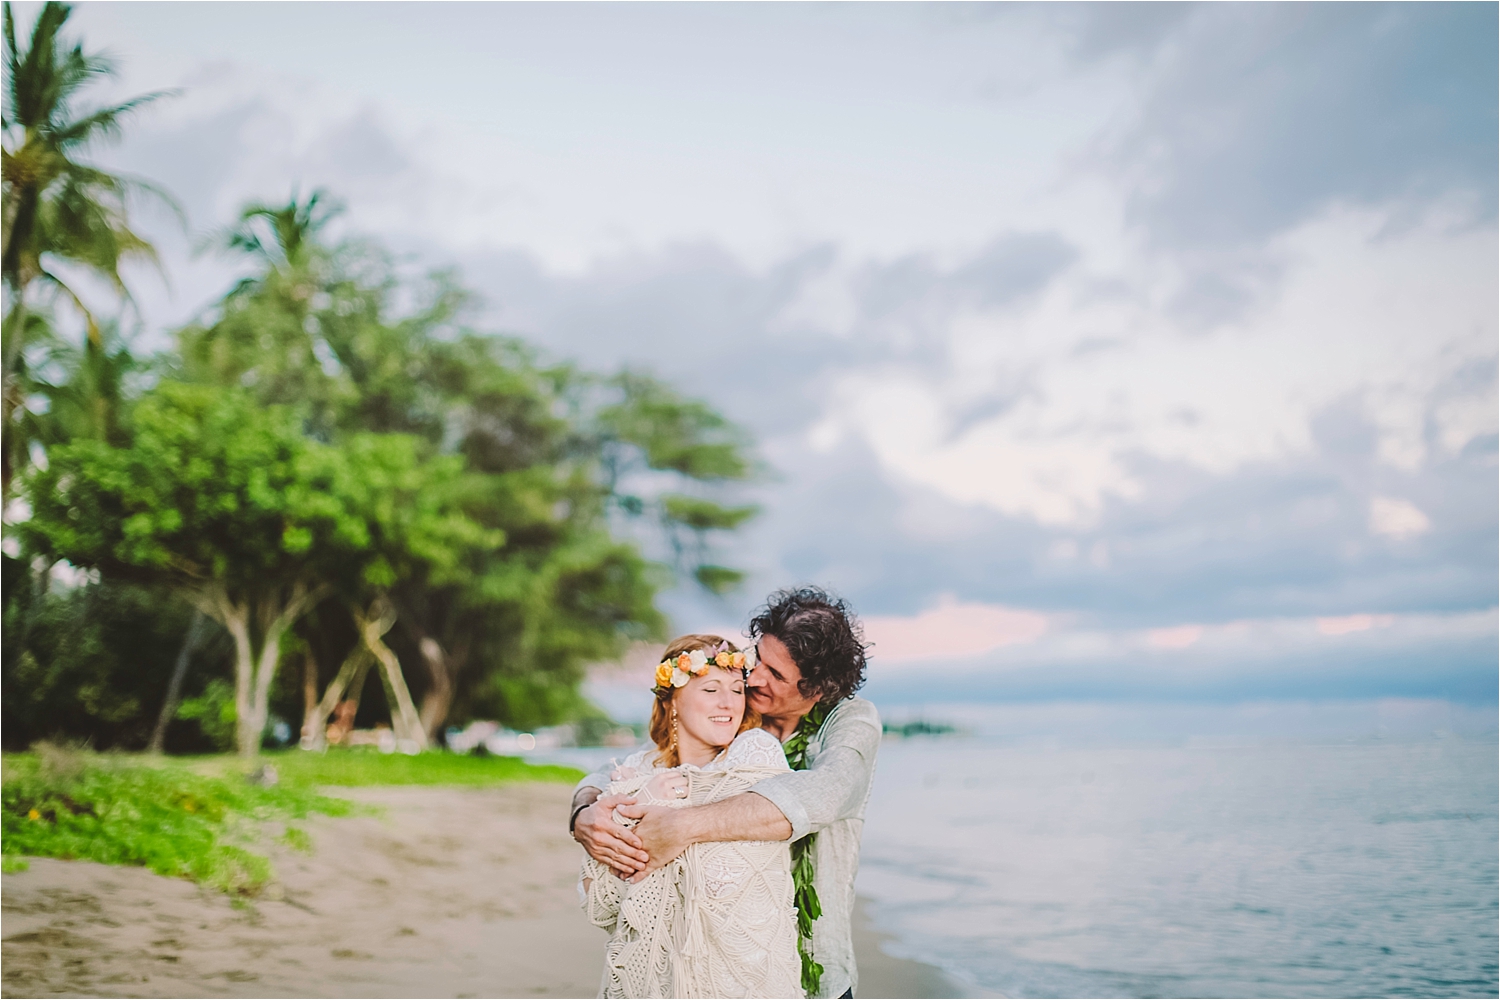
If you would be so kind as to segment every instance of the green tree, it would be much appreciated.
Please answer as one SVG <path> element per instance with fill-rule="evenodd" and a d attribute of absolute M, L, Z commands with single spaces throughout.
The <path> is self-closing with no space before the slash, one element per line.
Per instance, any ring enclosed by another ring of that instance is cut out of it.
<path fill-rule="evenodd" d="M 146 182 L 110 173 L 80 161 L 79 156 L 88 145 L 119 136 L 125 117 L 163 94 L 148 94 L 120 104 L 88 110 L 76 107 L 79 94 L 88 84 L 115 71 L 109 59 L 85 53 L 81 44 L 68 45 L 60 34 L 72 11 L 69 5 L 48 1 L 38 15 L 27 44 L 19 43 L 11 4 L 3 4 L 6 81 L 3 91 L 3 169 L 3 245 L 0 249 L 0 270 L 10 302 L 4 333 L 3 447 L 0 451 L 5 496 L 26 449 L 13 446 L 12 417 L 25 399 L 25 386 L 16 371 L 35 325 L 27 321 L 28 291 L 42 284 L 74 304 L 86 318 L 91 346 L 103 350 L 99 322 L 80 297 L 52 270 L 48 259 L 66 261 L 107 279 L 126 300 L 129 296 L 119 268 L 132 258 L 156 262 L 154 249 L 129 226 L 128 199 L 135 192 L 152 192 L 171 205 L 171 201 Z"/>
<path fill-rule="evenodd" d="M 234 641 L 237 742 L 241 754 L 256 753 L 267 718 L 267 699 L 286 631 L 328 590 L 338 562 L 368 545 L 369 527 L 364 514 L 371 500 L 362 471 L 352 467 L 338 450 L 305 438 L 295 415 L 281 408 L 261 408 L 245 394 L 167 383 L 147 395 L 135 410 L 135 432 L 126 448 L 86 438 L 53 450 L 46 470 L 33 470 L 27 482 L 33 517 L 19 527 L 28 545 L 52 558 L 102 570 L 107 577 L 167 586 L 224 626 Z"/>
<path fill-rule="evenodd" d="M 131 400 L 154 374 L 156 359 L 138 359 L 118 332 L 118 325 L 111 321 L 101 324 L 99 340 L 77 345 L 55 334 L 47 311 L 29 311 L 22 320 L 30 325 L 28 348 L 7 375 L 9 388 L 19 400 L 9 416 L 4 444 L 12 468 L 26 468 L 34 451 L 44 451 L 77 438 L 92 438 L 119 445 L 128 438 Z"/>
<path fill-rule="evenodd" d="M 675 473 L 678 487 L 685 484 L 703 488 L 750 478 L 749 440 L 742 431 L 701 401 L 685 398 L 659 380 L 639 373 L 624 372 L 604 383 L 616 397 L 601 408 L 592 422 L 593 448 L 598 453 L 613 506 L 629 514 L 654 513 L 672 550 L 677 567 L 689 570 L 700 585 L 717 595 L 730 591 L 743 580 L 743 572 L 711 562 L 710 532 L 736 530 L 760 511 L 755 505 L 727 505 L 704 496 L 657 490 L 653 496 L 642 496 L 631 486 L 659 482 L 659 472 Z"/>
<path fill-rule="evenodd" d="M 248 388 L 263 404 L 296 406 L 316 434 L 327 439 L 333 431 L 334 408 L 349 398 L 347 379 L 342 378 L 320 328 L 329 315 L 366 307 L 358 295 L 349 295 L 341 257 L 318 242 L 317 236 L 340 210 L 319 190 L 303 201 L 294 197 L 282 207 L 256 203 L 246 206 L 234 225 L 216 237 L 217 250 L 252 259 L 259 271 L 237 283 L 220 303 L 209 322 L 191 324 L 176 333 L 183 377 L 192 381 Z"/>
<path fill-rule="evenodd" d="M 577 691 L 584 664 L 618 656 L 627 641 L 657 634 L 665 624 L 653 601 L 671 575 L 645 558 L 637 544 L 614 537 L 618 520 L 661 524 L 677 561 L 720 592 L 739 580 L 736 571 L 705 565 L 706 533 L 735 528 L 755 512 L 752 507 L 731 507 L 663 491 L 661 481 L 715 486 L 746 478 L 751 470 L 744 436 L 710 408 L 642 375 L 595 377 L 568 365 L 545 365 L 520 341 L 474 333 L 456 322 L 466 299 L 446 275 L 430 284 L 423 308 L 398 322 L 384 319 L 390 284 L 354 285 L 342 294 L 362 292 L 376 301 L 367 307 L 337 309 L 311 329 L 321 331 L 351 387 L 339 417 L 342 426 L 404 431 L 425 436 L 433 449 L 459 455 L 471 474 L 465 507 L 474 519 L 506 534 L 505 548 L 440 584 L 415 574 L 393 590 L 401 628 L 410 636 L 427 675 L 421 714 L 429 733 L 436 734 L 454 710 L 495 714 L 518 726 L 557 722 L 588 710 Z M 475 677 L 467 669 L 475 661 L 483 668 Z"/>
<path fill-rule="evenodd" d="M 466 493 L 461 460 L 449 455 L 422 460 L 417 451 L 418 439 L 405 435 L 363 433 L 349 436 L 339 445 L 351 467 L 360 470 L 369 537 L 358 558 L 342 559 L 331 585 L 337 600 L 348 610 L 357 640 L 336 677 L 316 704 L 309 696 L 304 710 L 303 745 L 320 746 L 327 718 L 349 688 L 358 689 L 370 663 L 378 665 L 397 739 L 417 750 L 428 745 L 428 733 L 411 698 L 397 655 L 382 640 L 396 620 L 396 610 L 390 599 L 391 589 L 417 578 L 436 588 L 467 577 L 467 566 L 484 561 L 506 541 L 503 530 L 487 529 L 469 518 L 461 508 Z"/>
<path fill-rule="evenodd" d="M 616 656 L 629 640 L 655 634 L 665 626 L 653 600 L 672 574 L 619 534 L 642 535 L 677 567 L 717 593 L 735 586 L 741 574 L 713 562 L 708 538 L 742 525 L 755 508 L 720 504 L 715 494 L 750 475 L 749 441 L 711 408 L 641 374 L 597 376 L 565 364 L 547 364 L 519 340 L 477 333 L 463 323 L 469 298 L 449 274 L 436 274 L 422 287 L 401 286 L 379 249 L 355 243 L 323 244 L 328 200 L 321 193 L 280 206 L 252 205 L 221 242 L 259 262 L 259 273 L 236 286 L 212 317 L 178 332 L 185 377 L 212 384 L 247 386 L 264 404 L 296 404 L 313 434 L 332 441 L 367 432 L 412 434 L 425 442 L 427 454 L 461 458 L 464 472 L 461 506 L 472 520 L 506 539 L 496 552 L 471 552 L 438 578 L 421 562 L 412 562 L 390 589 L 392 635 L 417 673 L 423 729 L 434 735 L 454 714 L 492 713 L 519 725 L 555 722 L 588 709 L 577 691 L 584 663 Z M 337 682 L 320 699 L 306 698 L 304 736 L 314 743 Z M 308 648 L 328 657 L 327 645 L 308 636 Z M 398 294 L 416 307 L 397 314 Z"/>
<path fill-rule="evenodd" d="M 99 341 L 86 341 L 81 348 L 50 334 L 34 353 L 25 373 L 32 396 L 44 401 L 45 412 L 35 415 L 35 438 L 45 449 L 80 438 L 91 438 L 119 446 L 128 441 L 131 402 L 152 374 L 153 360 L 137 358 L 112 321 L 101 324 Z"/>

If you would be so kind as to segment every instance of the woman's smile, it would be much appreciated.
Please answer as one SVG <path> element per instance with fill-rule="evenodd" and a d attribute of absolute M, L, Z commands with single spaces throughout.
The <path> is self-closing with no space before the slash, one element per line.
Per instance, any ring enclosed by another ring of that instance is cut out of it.
<path fill-rule="evenodd" d="M 677 721 L 680 728 L 678 735 L 680 760 L 701 766 L 709 761 L 724 747 L 730 744 L 739 730 L 745 714 L 745 687 L 742 671 L 723 668 L 712 668 L 675 691 L 673 701 Z"/>

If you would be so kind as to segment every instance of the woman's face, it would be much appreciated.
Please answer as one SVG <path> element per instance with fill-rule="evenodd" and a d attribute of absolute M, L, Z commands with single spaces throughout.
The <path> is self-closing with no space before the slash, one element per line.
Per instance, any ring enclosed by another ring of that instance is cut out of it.
<path fill-rule="evenodd" d="M 745 712 L 745 686 L 741 671 L 714 667 L 703 676 L 692 678 L 674 694 L 679 731 L 679 745 L 686 760 L 690 753 L 690 742 L 701 744 L 703 749 L 724 747 L 731 743 L 737 734 Z"/>

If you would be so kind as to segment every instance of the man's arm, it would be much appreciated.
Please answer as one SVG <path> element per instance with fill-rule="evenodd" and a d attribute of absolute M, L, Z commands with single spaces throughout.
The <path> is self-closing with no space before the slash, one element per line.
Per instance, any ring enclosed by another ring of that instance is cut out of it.
<path fill-rule="evenodd" d="M 631 880 L 638 881 L 648 873 L 670 862 L 694 843 L 725 841 L 781 841 L 789 838 L 793 830 L 791 823 L 777 806 L 752 790 L 721 801 L 694 807 L 678 808 L 632 805 L 621 807 L 621 815 L 641 820 L 633 829 L 648 859 Z"/>
<path fill-rule="evenodd" d="M 840 820 L 856 815 L 866 799 L 881 738 L 880 720 L 873 706 L 861 700 L 845 705 L 841 717 L 830 723 L 823 749 L 810 769 L 764 779 L 755 789 L 717 803 L 680 809 L 634 805 L 621 807 L 621 815 L 640 819 L 634 830 L 650 859 L 643 871 L 652 870 L 672 860 L 694 842 L 798 839 Z"/>
<path fill-rule="evenodd" d="M 878 732 L 867 748 L 840 746 L 825 749 L 811 768 L 766 779 L 756 786 L 755 793 L 767 799 L 782 815 L 790 828 L 789 839 L 797 840 L 842 820 L 857 816 L 868 795 L 879 738 Z"/>

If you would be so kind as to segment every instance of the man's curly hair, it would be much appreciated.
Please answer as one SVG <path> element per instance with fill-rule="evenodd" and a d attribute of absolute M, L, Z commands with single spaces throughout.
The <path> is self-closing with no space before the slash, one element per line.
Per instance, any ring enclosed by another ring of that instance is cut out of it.
<path fill-rule="evenodd" d="M 835 702 L 850 697 L 866 680 L 866 646 L 857 616 L 845 601 L 822 589 L 810 586 L 776 591 L 750 623 L 749 632 L 753 642 L 763 636 L 773 636 L 785 645 L 801 674 L 799 689 L 804 697 L 816 697 L 820 703 Z"/>

